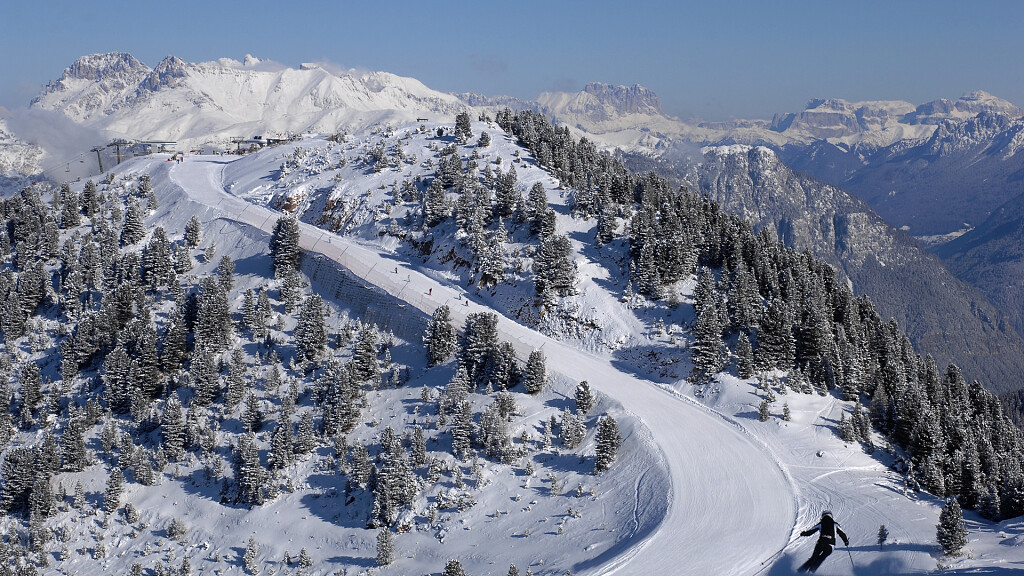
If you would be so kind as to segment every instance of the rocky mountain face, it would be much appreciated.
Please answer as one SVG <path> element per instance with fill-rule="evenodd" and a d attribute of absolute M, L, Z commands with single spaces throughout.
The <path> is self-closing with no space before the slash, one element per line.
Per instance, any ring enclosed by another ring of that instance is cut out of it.
<path fill-rule="evenodd" d="M 988 383 L 993 390 L 1006 391 L 1024 387 L 1024 342 L 1000 312 L 979 291 L 954 277 L 936 256 L 925 250 L 912 238 L 889 225 L 865 203 L 842 190 L 790 169 L 767 147 L 734 146 L 705 148 L 703 162 L 688 169 L 683 179 L 729 211 L 739 214 L 759 228 L 773 229 L 788 246 L 809 252 L 829 263 L 849 279 L 856 294 L 869 295 L 882 315 L 895 317 L 918 347 L 932 352 L 941 365 L 951 361 L 962 367 L 968 376 Z"/>
<path fill-rule="evenodd" d="M 1024 330 L 1024 193 L 999 207 L 981 224 L 969 232 L 937 248 L 936 252 L 946 263 L 950 270 L 960 278 L 978 287 L 996 305 L 1006 312 L 1018 331 Z"/>
<path fill-rule="evenodd" d="M 966 120 L 942 120 L 927 139 L 902 141 L 877 149 L 864 146 L 847 147 L 822 140 L 807 147 L 789 146 L 779 151 L 784 160 L 795 168 L 848 190 L 867 202 L 888 221 L 918 237 L 938 237 L 936 244 L 949 239 L 945 236 L 978 226 L 998 207 L 1023 192 L 1024 164 L 1024 119 L 994 112 L 984 111 Z"/>
<path fill-rule="evenodd" d="M 65 70 L 61 78 L 48 84 L 33 102 L 31 108 L 58 112 L 74 122 L 104 131 L 115 137 L 152 140 L 175 140 L 185 147 L 226 142 L 232 137 L 251 138 L 255 134 L 314 131 L 325 133 L 363 128 L 368 125 L 393 119 L 414 120 L 418 117 L 452 116 L 468 107 L 452 95 L 431 90 L 418 81 L 380 72 L 335 74 L 317 65 L 305 65 L 298 69 L 267 65 L 249 56 L 244 63 L 229 59 L 193 64 L 170 55 L 151 69 L 127 53 L 85 55 Z"/>

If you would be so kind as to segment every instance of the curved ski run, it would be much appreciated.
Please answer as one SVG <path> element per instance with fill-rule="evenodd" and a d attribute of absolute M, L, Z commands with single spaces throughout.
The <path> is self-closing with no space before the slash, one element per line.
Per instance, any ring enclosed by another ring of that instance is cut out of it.
<path fill-rule="evenodd" d="M 540 334 L 499 314 L 499 337 L 511 342 L 522 359 L 535 349 L 544 349 L 549 369 L 589 381 L 595 389 L 616 399 L 624 408 L 648 427 L 672 476 L 667 510 L 636 511 L 665 515 L 661 525 L 620 554 L 601 565 L 583 570 L 587 574 L 753 574 L 763 568 L 762 563 L 786 546 L 796 512 L 795 491 L 770 454 L 723 419 L 690 404 L 650 383 L 616 370 L 608 361 Z M 441 304 L 450 303 L 454 325 L 461 326 L 469 312 L 494 311 L 464 298 L 462 291 L 399 264 L 400 273 L 393 274 L 396 262 L 354 242 L 302 222 L 300 248 L 334 260 L 358 276 L 429 315 Z M 197 156 L 171 168 L 170 178 L 194 200 L 220 212 L 221 217 L 251 226 L 270 234 L 279 214 L 228 194 L 221 179 L 226 158 Z"/>

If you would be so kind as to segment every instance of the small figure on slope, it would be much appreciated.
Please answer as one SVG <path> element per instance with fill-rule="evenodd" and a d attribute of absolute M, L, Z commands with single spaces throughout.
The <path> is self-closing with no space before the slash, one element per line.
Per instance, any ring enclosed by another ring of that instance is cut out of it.
<path fill-rule="evenodd" d="M 849 539 L 832 517 L 831 511 L 826 510 L 822 512 L 820 523 L 802 532 L 800 536 L 808 536 L 820 531 L 819 537 L 811 557 L 802 565 L 798 568 L 798 572 L 815 572 L 826 558 L 831 554 L 836 543 L 836 533 L 843 541 L 845 546 L 849 546 Z"/>

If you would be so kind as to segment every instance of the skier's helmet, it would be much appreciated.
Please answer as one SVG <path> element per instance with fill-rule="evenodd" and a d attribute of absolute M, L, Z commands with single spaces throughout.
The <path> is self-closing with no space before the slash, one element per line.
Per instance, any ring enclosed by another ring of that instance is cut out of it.
<path fill-rule="evenodd" d="M 831 510 L 827 510 L 827 509 L 822 512 L 822 518 L 829 517 L 833 516 Z"/>

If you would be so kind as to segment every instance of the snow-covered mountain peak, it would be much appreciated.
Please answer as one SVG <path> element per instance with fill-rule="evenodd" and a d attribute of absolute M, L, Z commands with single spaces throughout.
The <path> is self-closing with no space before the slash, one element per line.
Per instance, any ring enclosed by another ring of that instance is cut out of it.
<path fill-rule="evenodd" d="M 616 86 L 598 82 L 594 82 L 587 85 L 584 90 L 576 93 L 556 92 L 545 92 L 537 98 L 542 109 L 559 116 L 573 117 L 576 123 L 600 123 L 612 121 L 625 117 L 643 116 L 667 120 L 663 113 L 660 100 L 655 93 L 637 84 L 630 87 L 620 85 Z"/>
<path fill-rule="evenodd" d="M 243 62 L 230 59 L 193 64 L 169 55 L 151 70 L 126 53 L 83 57 L 66 71 L 60 80 L 51 83 L 33 103 L 35 108 L 59 112 L 74 121 L 124 138 L 174 140 L 185 146 L 196 147 L 260 133 L 330 132 L 359 129 L 382 121 L 450 117 L 467 108 L 457 97 L 430 89 L 417 80 L 383 72 L 336 72 L 316 64 L 294 69 L 247 55 Z"/>
<path fill-rule="evenodd" d="M 147 92 L 153 92 L 167 88 L 173 88 L 179 84 L 179 82 L 187 76 L 187 64 L 181 59 L 175 56 L 169 55 L 157 65 L 139 86 L 137 94 L 141 95 Z"/>
<path fill-rule="evenodd" d="M 981 113 L 992 113 L 1005 115 L 1011 117 L 1019 117 L 1024 115 L 1024 111 L 1012 103 L 981 90 L 977 90 L 966 93 L 957 100 L 943 98 L 922 104 L 904 118 L 904 122 L 911 124 L 938 124 L 947 120 L 964 120 L 975 116 Z"/>
<path fill-rule="evenodd" d="M 72 65 L 65 69 L 58 83 L 62 80 L 77 79 L 95 81 L 100 81 L 112 77 L 145 73 L 150 70 L 130 54 L 121 52 L 106 53 L 86 55 L 76 60 Z"/>
<path fill-rule="evenodd" d="M 584 88 L 584 92 L 594 97 L 603 105 L 612 107 L 620 114 L 663 114 L 660 98 L 652 91 L 638 84 L 629 87 L 621 85 L 613 85 L 597 82 L 591 82 Z"/>

